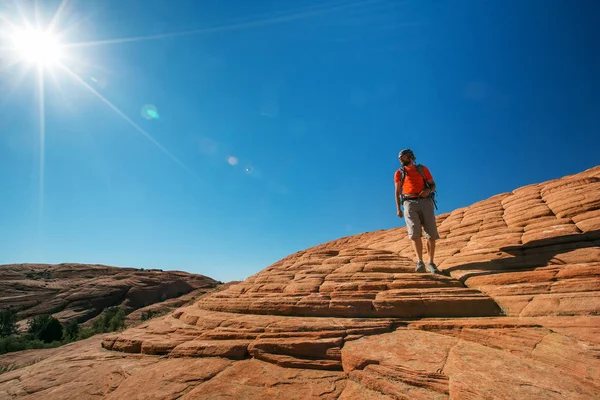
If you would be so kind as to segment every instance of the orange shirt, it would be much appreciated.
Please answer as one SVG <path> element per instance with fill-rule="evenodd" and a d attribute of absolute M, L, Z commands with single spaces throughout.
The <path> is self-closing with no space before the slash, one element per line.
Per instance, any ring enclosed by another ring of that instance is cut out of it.
<path fill-rule="evenodd" d="M 417 194 L 425 188 L 425 184 L 421 175 L 417 169 L 416 165 L 409 165 L 411 166 L 404 167 L 406 171 L 406 176 L 403 183 L 403 194 Z M 433 179 L 431 174 L 427 167 L 423 166 L 423 172 L 427 180 L 431 180 Z M 397 183 L 401 181 L 401 174 L 400 170 L 396 170 L 394 177 L 394 182 Z"/>

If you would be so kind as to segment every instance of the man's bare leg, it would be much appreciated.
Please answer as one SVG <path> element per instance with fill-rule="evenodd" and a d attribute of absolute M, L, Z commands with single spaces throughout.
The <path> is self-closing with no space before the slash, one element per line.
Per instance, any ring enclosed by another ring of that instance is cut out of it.
<path fill-rule="evenodd" d="M 433 239 L 428 239 L 427 242 L 427 251 L 430 263 L 434 263 L 434 257 L 435 253 L 436 241 Z"/>
<path fill-rule="evenodd" d="M 417 238 L 411 239 L 411 240 L 413 247 L 418 259 L 417 261 L 422 261 L 423 257 L 423 244 L 420 236 Z"/>

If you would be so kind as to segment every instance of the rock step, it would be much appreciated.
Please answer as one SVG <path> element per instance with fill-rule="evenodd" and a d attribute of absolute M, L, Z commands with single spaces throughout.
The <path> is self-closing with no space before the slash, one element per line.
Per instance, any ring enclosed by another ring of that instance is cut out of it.
<path fill-rule="evenodd" d="M 199 308 L 216 311 L 226 311 L 238 313 L 298 316 L 338 317 L 380 318 L 384 317 L 403 318 L 428 317 L 495 316 L 502 315 L 502 310 L 491 297 L 477 290 L 454 286 L 454 287 L 388 289 L 376 292 L 372 291 L 348 292 L 344 292 L 278 295 L 274 294 L 253 294 L 240 297 L 233 297 L 216 302 L 212 299 L 200 300 L 197 304 Z"/>
<path fill-rule="evenodd" d="M 248 358 L 254 358 L 284 367 L 329 370 L 342 370 L 341 350 L 345 342 L 357 340 L 367 335 L 375 335 L 392 331 L 401 321 L 393 319 L 323 318 L 311 318 L 278 316 L 244 315 L 203 310 L 193 306 L 180 309 L 171 316 L 165 316 L 119 334 L 106 336 L 101 344 L 105 349 L 122 352 L 155 355 L 165 355 L 170 358 L 191 357 L 220 357 L 236 360 Z"/>

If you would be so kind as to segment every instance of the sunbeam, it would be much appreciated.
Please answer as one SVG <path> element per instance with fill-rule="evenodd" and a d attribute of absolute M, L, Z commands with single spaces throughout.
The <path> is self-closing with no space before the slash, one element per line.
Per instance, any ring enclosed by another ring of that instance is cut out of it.
<path fill-rule="evenodd" d="M 62 0 L 50 23 L 48 27 L 48 32 L 52 34 L 53 32 L 54 34 L 54 28 L 60 19 L 60 17 L 65 8 L 69 1 L 70 0 Z"/>
<path fill-rule="evenodd" d="M 149 140 L 177 164 L 187 172 L 200 181 L 200 177 L 189 168 L 180 160 L 170 152 L 147 132 L 138 125 L 103 96 L 88 84 L 69 68 L 62 63 L 57 64 L 82 85 L 89 90 L 132 126 Z"/>
<path fill-rule="evenodd" d="M 73 111 L 72 109 L 65 93 L 61 87 L 59 82 L 53 70 L 48 70 L 50 77 L 51 78 L 55 88 L 57 89 L 63 101 L 63 102 L 69 111 Z"/>
<path fill-rule="evenodd" d="M 39 144 L 40 148 L 39 165 L 39 178 L 38 197 L 39 195 L 38 204 L 38 227 L 42 227 L 44 204 L 44 185 L 45 163 L 45 106 L 44 83 L 44 71 L 43 66 L 39 65 L 37 68 L 38 88 L 39 112 Z"/>
<path fill-rule="evenodd" d="M 21 2 L 14 1 L 13 3 L 16 9 L 17 9 L 17 13 L 21 20 L 21 26 L 26 27 L 31 27 L 30 23 L 25 16 L 25 13 L 22 8 L 23 3 Z M 37 6 L 34 7 L 37 8 Z"/>
<path fill-rule="evenodd" d="M 347 2 L 336 4 L 325 4 L 290 13 L 275 17 L 271 16 L 256 17 L 253 19 L 219 26 L 176 32 L 116 39 L 112 39 L 96 41 L 64 44 L 64 47 L 84 47 L 102 45 L 144 41 L 201 34 L 234 30 L 268 25 L 296 20 L 337 11 L 368 5 L 379 3 L 386 0 L 366 0 L 355 2 Z"/>

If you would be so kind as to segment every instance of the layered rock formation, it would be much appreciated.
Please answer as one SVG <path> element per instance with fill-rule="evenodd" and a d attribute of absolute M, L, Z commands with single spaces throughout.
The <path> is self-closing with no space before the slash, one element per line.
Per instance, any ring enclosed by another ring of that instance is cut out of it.
<path fill-rule="evenodd" d="M 71 264 L 50 265 L 46 264 L 15 264 L 11 265 L 0 265 L 0 309 L 16 309 L 18 318 L 22 320 L 41 314 L 52 314 L 62 322 L 76 321 L 84 322 L 101 313 L 106 307 L 120 305 L 124 307 L 127 313 L 152 304 L 179 297 L 196 290 L 206 290 L 216 287 L 219 283 L 213 279 L 200 275 L 177 271 L 145 270 L 130 268 L 122 268 L 99 265 Z"/>
<path fill-rule="evenodd" d="M 240 282 L 238 281 L 232 281 L 213 287 L 204 287 L 200 289 L 196 289 L 184 295 L 178 297 L 172 298 L 137 309 L 126 316 L 126 326 L 136 325 L 147 319 L 168 314 L 176 309 L 193 303 L 200 297 L 206 294 L 227 289 L 231 286 Z"/>
<path fill-rule="evenodd" d="M 412 250 L 404 228 L 373 232 L 344 238 L 293 254 L 226 290 L 200 297 L 194 304 L 126 331 L 72 344 L 55 353 L 38 353 L 34 364 L 0 375 L 0 397 L 122 398 L 369 399 L 465 399 L 498 398 L 581 399 L 600 398 L 600 166 L 575 175 L 518 189 L 437 217 L 441 236 L 436 257 L 442 275 L 415 274 Z"/>

